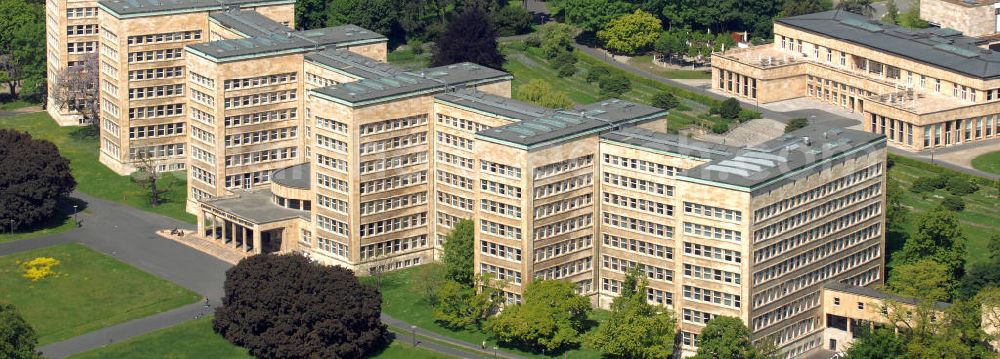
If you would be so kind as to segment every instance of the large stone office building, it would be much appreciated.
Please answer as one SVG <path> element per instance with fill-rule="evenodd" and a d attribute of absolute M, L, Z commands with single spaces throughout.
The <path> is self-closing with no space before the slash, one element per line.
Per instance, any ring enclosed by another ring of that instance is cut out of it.
<path fill-rule="evenodd" d="M 694 353 L 698 333 L 713 316 L 728 315 L 744 319 L 758 339 L 772 338 L 792 357 L 822 345 L 824 325 L 820 295 L 823 284 L 831 281 L 863 286 L 882 282 L 885 136 L 861 131 L 808 128 L 754 147 L 736 148 L 664 133 L 666 111 L 614 98 L 560 111 L 511 100 L 511 75 L 469 63 L 406 72 L 385 63 L 385 38 L 354 26 L 292 31 L 290 5 L 170 2 L 99 2 L 102 91 L 102 160 L 121 173 L 129 172 L 130 155 L 142 150 L 165 155 L 165 168 L 188 171 L 188 210 L 198 216 L 198 236 L 242 254 L 291 252 L 365 272 L 392 270 L 436 260 L 443 238 L 460 218 L 475 221 L 475 269 L 510 281 L 503 294 L 511 303 L 520 301 L 525 285 L 538 278 L 569 280 L 598 306 L 606 307 L 620 291 L 626 270 L 638 267 L 649 279 L 648 300 L 674 309 L 680 322 L 682 353 Z M 161 21 L 171 22 L 169 34 Z"/>
<path fill-rule="evenodd" d="M 980 47 L 984 42 L 947 28 L 909 29 L 879 23 L 847 11 L 830 11 L 775 20 L 773 43 L 728 51 L 712 55 L 713 89 L 761 104 L 802 97 L 836 105 L 861 114 L 865 130 L 885 135 L 891 145 L 917 151 L 965 143 L 1000 139 L 1000 53 Z"/>

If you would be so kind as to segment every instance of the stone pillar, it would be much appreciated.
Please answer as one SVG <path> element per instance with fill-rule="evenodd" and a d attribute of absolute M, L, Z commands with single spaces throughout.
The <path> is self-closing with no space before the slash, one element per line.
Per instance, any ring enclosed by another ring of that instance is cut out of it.
<path fill-rule="evenodd" d="M 253 254 L 262 254 L 262 231 L 258 230 L 252 230 L 251 235 L 253 246 Z"/>
<path fill-rule="evenodd" d="M 219 239 L 218 234 L 219 230 L 218 227 L 217 218 L 214 214 L 210 214 L 211 228 L 211 237 L 212 241 L 216 241 Z"/>
<path fill-rule="evenodd" d="M 233 239 L 232 242 L 232 246 L 234 249 L 239 247 L 240 245 L 241 238 L 242 234 L 242 227 L 238 224 L 234 222 L 229 222 L 232 226 L 232 230 L 233 234 L 232 235 Z"/>
<path fill-rule="evenodd" d="M 199 237 L 202 237 L 206 235 L 206 231 L 204 225 L 206 220 L 204 211 L 205 210 L 201 209 L 197 211 L 197 232 Z"/>
<path fill-rule="evenodd" d="M 226 244 L 230 234 L 229 225 L 229 223 L 224 217 L 221 221 L 222 235 L 221 239 L 223 244 Z"/>

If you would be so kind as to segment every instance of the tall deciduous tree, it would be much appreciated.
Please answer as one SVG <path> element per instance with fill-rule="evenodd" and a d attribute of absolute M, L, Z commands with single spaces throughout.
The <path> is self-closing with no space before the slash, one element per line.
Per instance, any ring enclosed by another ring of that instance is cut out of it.
<path fill-rule="evenodd" d="M 788 17 L 825 11 L 830 9 L 832 5 L 829 1 L 817 0 L 785 0 L 781 15 Z"/>
<path fill-rule="evenodd" d="M 331 0 L 327 6 L 326 19 L 326 26 L 334 26 L 348 24 L 356 25 L 383 35 L 389 36 L 398 19 L 398 7 L 395 0 Z"/>
<path fill-rule="evenodd" d="M 558 280 L 536 280 L 526 286 L 523 296 L 523 304 L 508 306 L 497 316 L 486 322 L 486 329 L 494 335 L 499 342 L 532 351 L 546 353 L 552 353 L 567 349 L 580 343 L 580 336 L 585 330 L 586 319 L 591 307 L 588 298 L 577 295 L 573 283 Z"/>
<path fill-rule="evenodd" d="M 941 207 L 938 207 L 922 214 L 916 221 L 917 225 L 916 233 L 904 244 L 902 256 L 903 262 L 911 262 L 928 257 L 948 267 L 953 278 L 961 278 L 964 272 L 966 249 L 966 238 L 954 213 Z"/>
<path fill-rule="evenodd" d="M 636 10 L 634 13 L 623 15 L 610 21 L 597 35 L 607 49 L 616 52 L 631 55 L 651 47 L 658 37 L 662 29 L 660 20 L 654 16 L 641 10 Z"/>
<path fill-rule="evenodd" d="M 474 237 L 475 225 L 470 219 L 462 219 L 457 222 L 450 233 L 446 236 L 444 246 L 444 252 L 442 260 L 445 268 L 445 278 L 458 283 L 465 287 L 469 288 L 473 287 L 474 281 Z"/>
<path fill-rule="evenodd" d="M 323 27 L 326 22 L 328 0 L 297 0 L 295 3 L 295 24 L 298 29 L 313 29 Z"/>
<path fill-rule="evenodd" d="M 845 354 L 845 359 L 895 359 L 901 357 L 905 352 L 905 343 L 902 339 L 898 337 L 893 329 L 880 327 L 872 330 L 865 326 L 861 326 L 862 333 L 852 344 Z"/>
<path fill-rule="evenodd" d="M 440 66 L 463 62 L 470 62 L 496 69 L 501 69 L 505 60 L 498 47 L 497 33 L 487 13 L 479 7 L 471 7 L 449 22 L 445 30 L 438 38 L 435 45 L 432 61 L 432 66 Z"/>
<path fill-rule="evenodd" d="M 476 277 L 476 285 L 470 288 L 453 281 L 448 281 L 439 287 L 436 295 L 439 301 L 433 316 L 437 321 L 447 327 L 455 329 L 461 329 L 473 326 L 479 327 L 486 318 L 496 312 L 499 305 L 503 303 L 503 298 L 500 293 L 506 286 L 507 282 L 496 280 L 491 274 L 484 274 Z"/>
<path fill-rule="evenodd" d="M 18 90 L 23 89 L 26 95 L 44 91 L 46 65 L 45 56 L 45 18 L 43 4 L 29 3 L 23 0 L 0 0 L 0 33 L 0 82 L 4 82 L 8 87 L 12 100 L 18 97 Z"/>
<path fill-rule="evenodd" d="M 632 12 L 634 8 L 634 6 L 625 1 L 615 0 L 565 0 L 562 5 L 565 16 L 567 22 L 582 28 L 585 32 L 595 33 L 601 29 L 614 18 Z"/>
<path fill-rule="evenodd" d="M 40 359 L 43 357 L 37 352 L 36 347 L 38 342 L 37 335 L 34 330 L 20 315 L 14 306 L 7 304 L 0 304 L 0 356 L 9 359 Z"/>
<path fill-rule="evenodd" d="M 768 358 L 751 343 L 749 328 L 738 318 L 725 316 L 717 316 L 710 320 L 702 331 L 699 338 L 699 345 L 697 353 L 693 358 L 698 359 L 732 358 L 753 359 L 764 359 Z"/>
<path fill-rule="evenodd" d="M 539 79 L 533 79 L 526 84 L 519 86 L 514 93 L 514 97 L 520 100 L 531 102 L 544 107 L 564 109 L 570 107 L 573 103 L 566 94 L 560 91 L 553 89 L 549 83 Z"/>
<path fill-rule="evenodd" d="M 671 311 L 661 306 L 653 306 L 646 301 L 647 280 L 638 271 L 632 270 L 623 285 L 621 295 L 611 303 L 611 315 L 588 337 L 588 345 L 602 352 L 605 356 L 613 358 L 657 359 L 670 357 L 674 349 L 674 340 L 676 333 L 676 323 Z"/>
<path fill-rule="evenodd" d="M 99 68 L 98 55 L 94 53 L 83 56 L 78 65 L 73 67 L 65 67 L 56 73 L 49 94 L 55 105 L 61 108 L 66 108 L 82 116 L 82 122 L 91 124 L 99 129 L 100 100 L 99 89 Z"/>
<path fill-rule="evenodd" d="M 888 288 L 893 292 L 903 297 L 937 301 L 946 301 L 950 299 L 958 282 L 952 276 L 950 268 L 930 258 L 926 258 L 915 261 L 897 265 L 892 269 L 888 283 Z"/>
<path fill-rule="evenodd" d="M 388 331 L 380 319 L 382 298 L 377 290 L 359 282 L 352 271 L 338 266 L 326 266 L 311 262 L 303 256 L 265 254 L 248 257 L 226 272 L 225 293 L 222 306 L 217 309 L 213 323 L 214 329 L 232 343 L 247 348 L 252 356 L 264 358 L 364 358 L 388 343 Z"/>
<path fill-rule="evenodd" d="M 872 0 L 839 0 L 835 6 L 836 9 L 841 10 L 847 11 L 859 14 L 870 17 L 875 13 L 875 9 Z"/>
<path fill-rule="evenodd" d="M 52 216 L 59 202 L 67 197 L 76 186 L 76 182 L 72 176 L 69 161 L 61 156 L 55 145 L 48 141 L 33 139 L 30 134 L 14 130 L 0 129 L 0 225 L 9 225 L 12 219 L 15 225 L 22 228 L 29 227 Z"/>

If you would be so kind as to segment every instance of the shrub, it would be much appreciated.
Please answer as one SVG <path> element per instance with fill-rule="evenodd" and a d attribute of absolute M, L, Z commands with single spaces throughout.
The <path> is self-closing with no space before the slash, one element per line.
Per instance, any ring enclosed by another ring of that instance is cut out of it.
<path fill-rule="evenodd" d="M 740 113 L 741 109 L 740 105 L 737 99 L 731 97 L 720 104 L 718 108 L 717 113 L 721 116 L 726 119 L 737 119 Z"/>
<path fill-rule="evenodd" d="M 550 62 L 550 66 L 555 69 L 561 69 L 567 64 L 571 65 L 575 65 L 578 59 L 571 51 L 567 51 L 559 54 L 553 58 Z"/>
<path fill-rule="evenodd" d="M 533 18 L 530 12 L 522 6 L 507 6 L 493 12 L 492 19 L 496 29 L 500 36 L 508 36 L 522 34 L 530 32 Z"/>
<path fill-rule="evenodd" d="M 962 176 L 953 176 L 947 180 L 946 187 L 948 191 L 953 195 L 958 196 L 962 196 L 966 195 L 971 194 L 979 190 L 979 186 Z"/>
<path fill-rule="evenodd" d="M 913 183 L 911 187 L 911 191 L 915 193 L 920 193 L 929 192 L 933 191 L 937 189 L 934 184 L 934 178 L 930 177 L 918 177 Z"/>
<path fill-rule="evenodd" d="M 717 121 L 716 123 L 715 121 L 711 127 L 711 130 L 713 133 L 720 134 L 726 133 L 729 129 L 729 123 L 724 121 Z"/>
<path fill-rule="evenodd" d="M 743 109 L 739 111 L 738 120 L 740 122 L 745 122 L 751 120 L 756 119 L 761 117 L 760 113 L 753 111 Z"/>
<path fill-rule="evenodd" d="M 652 106 L 661 108 L 666 109 L 673 109 L 677 107 L 680 103 L 679 99 L 673 94 L 668 92 L 663 91 L 652 95 L 651 102 Z"/>
<path fill-rule="evenodd" d="M 591 83 L 598 82 L 602 79 L 606 77 L 610 76 L 610 72 L 608 68 L 604 66 L 591 66 L 587 73 L 586 77 L 586 81 Z"/>
<path fill-rule="evenodd" d="M 946 187 L 951 178 L 955 176 L 953 173 L 944 172 L 939 174 L 931 179 L 931 183 L 935 189 L 942 189 Z"/>
<path fill-rule="evenodd" d="M 537 48 L 541 46 L 542 39 L 538 33 L 534 33 L 526 37 L 523 42 L 526 46 L 530 47 Z"/>
<path fill-rule="evenodd" d="M 20 263 L 23 277 L 32 281 L 32 283 L 54 275 L 57 273 L 52 269 L 56 266 L 60 264 L 60 261 L 54 258 L 48 257 L 38 257 L 29 261 Z"/>
<path fill-rule="evenodd" d="M 808 119 L 804 118 L 796 118 L 789 121 L 786 125 L 784 131 L 785 133 L 789 133 L 802 128 L 808 126 Z"/>
<path fill-rule="evenodd" d="M 558 69 L 558 71 L 557 75 L 562 78 L 569 77 L 573 76 L 577 71 L 577 69 L 574 65 L 570 63 L 566 63 Z"/>
<path fill-rule="evenodd" d="M 603 78 L 599 82 L 600 94 L 606 97 L 618 97 L 631 89 L 631 82 L 627 77 L 621 74 L 614 74 Z"/>
<path fill-rule="evenodd" d="M 28 228 L 53 216 L 56 211 L 57 203 L 66 198 L 77 186 L 70 170 L 70 162 L 60 154 L 56 146 L 51 142 L 32 138 L 30 134 L 14 130 L 0 129 L 0 219 L 5 223 L 12 218 L 18 228 Z"/>
<path fill-rule="evenodd" d="M 942 206 L 949 210 L 957 212 L 964 210 L 966 205 L 962 197 L 952 195 L 945 197 L 942 201 Z"/>

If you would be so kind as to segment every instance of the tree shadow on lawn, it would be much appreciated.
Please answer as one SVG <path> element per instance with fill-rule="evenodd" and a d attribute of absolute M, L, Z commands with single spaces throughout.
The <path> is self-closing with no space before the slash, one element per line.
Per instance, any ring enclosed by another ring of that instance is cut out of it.
<path fill-rule="evenodd" d="M 17 236 L 42 231 L 54 231 L 68 222 L 72 222 L 74 213 L 74 205 L 77 206 L 75 210 L 77 214 L 77 219 L 81 218 L 79 214 L 83 212 L 88 206 L 87 202 L 77 198 L 67 197 L 57 203 L 56 208 L 52 215 L 48 218 L 26 227 L 22 227 L 14 223 L 13 230 L 13 235 Z M 2 221 L 0 224 L 0 234 L 11 234 L 10 222 Z"/>

